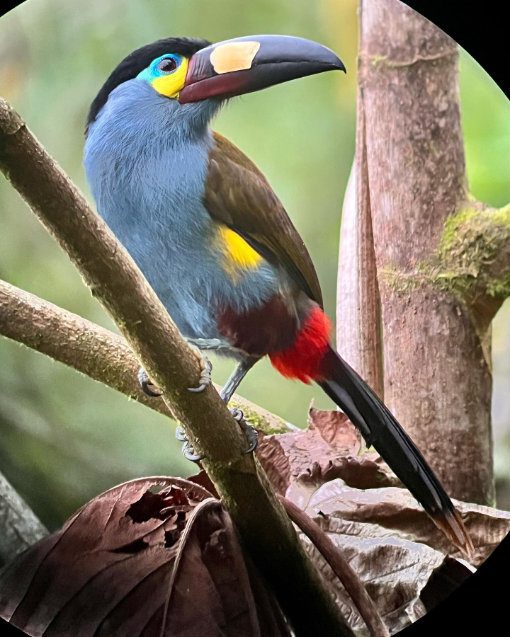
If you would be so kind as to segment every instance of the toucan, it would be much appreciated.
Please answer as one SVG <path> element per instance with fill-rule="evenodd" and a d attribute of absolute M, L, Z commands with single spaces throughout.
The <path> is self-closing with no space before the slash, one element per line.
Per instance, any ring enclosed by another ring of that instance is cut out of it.
<path fill-rule="evenodd" d="M 213 44 L 203 39 L 169 37 L 141 47 L 126 56 L 107 78 L 92 103 L 87 117 L 84 162 L 87 176 L 98 211 L 134 259 L 182 333 L 201 350 L 213 349 L 236 360 L 238 365 L 221 393 L 227 402 L 248 370 L 266 355 L 284 377 L 317 383 L 350 418 L 369 445 L 373 446 L 452 542 L 468 553 L 472 545 L 459 513 L 417 447 L 378 396 L 330 345 L 330 321 L 324 311 L 320 284 L 308 251 L 285 210 L 261 171 L 233 143 L 210 129 L 210 121 L 228 99 L 286 81 L 331 70 L 346 70 L 340 58 L 327 47 L 303 38 L 278 35 L 260 35 L 235 38 Z"/>

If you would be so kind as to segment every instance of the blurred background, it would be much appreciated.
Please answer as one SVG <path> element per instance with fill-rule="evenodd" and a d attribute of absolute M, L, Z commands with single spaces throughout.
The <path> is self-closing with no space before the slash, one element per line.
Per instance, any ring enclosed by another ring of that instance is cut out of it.
<path fill-rule="evenodd" d="M 112 68 L 134 48 L 167 35 L 191 35 L 215 41 L 239 35 L 263 33 L 284 33 L 315 39 L 335 49 L 347 65 L 348 76 L 319 75 L 234 100 L 218 117 L 215 128 L 234 141 L 262 168 L 291 215 L 311 252 L 323 287 L 328 313 L 334 317 L 337 258 L 341 203 L 354 151 L 357 26 L 357 0 L 318 0 L 314 1 L 274 0 L 240 3 L 235 0 L 151 0 L 90 0 L 79 8 L 66 0 L 30 0 L 0 19 L 0 93 L 15 106 L 47 149 L 89 197 L 81 162 L 84 122 L 88 106 Z M 171 422 L 67 368 L 14 343 L 0 338 L 0 469 L 50 528 L 55 528 L 76 508 L 104 489 L 133 477 L 161 474 L 187 476 L 195 472 L 194 467 L 182 458 Z M 0 180 L 0 278 L 111 329 L 115 329 L 70 262 L 2 176 Z M 496 207 L 510 201 L 510 103 L 475 61 L 462 52 L 460 73 L 462 110 L 470 188 L 475 197 Z M 510 303 L 505 303 L 494 324 L 494 424 L 499 506 L 509 508 L 510 458 Z M 284 380 L 265 362 L 259 363 L 244 382 L 241 394 L 302 427 L 311 399 L 320 407 L 330 405 L 314 388 Z M 232 365 L 213 359 L 215 381 L 223 382 Z"/>

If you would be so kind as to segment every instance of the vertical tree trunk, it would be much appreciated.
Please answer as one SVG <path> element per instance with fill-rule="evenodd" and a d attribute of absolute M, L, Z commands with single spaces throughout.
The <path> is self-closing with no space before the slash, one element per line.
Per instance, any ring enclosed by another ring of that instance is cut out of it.
<path fill-rule="evenodd" d="M 397 0 L 361 0 L 361 36 L 359 66 L 359 107 L 365 130 L 364 143 L 357 142 L 357 166 L 366 151 L 366 178 L 382 312 L 385 401 L 414 439 L 452 496 L 469 501 L 491 504 L 493 500 L 492 449 L 490 423 L 491 387 L 489 323 L 482 325 L 472 308 L 453 290 L 437 282 L 449 279 L 447 273 L 436 278 L 430 276 L 446 231 L 444 223 L 465 206 L 467 198 L 464 153 L 459 111 L 457 49 L 455 43 L 438 28 Z"/>

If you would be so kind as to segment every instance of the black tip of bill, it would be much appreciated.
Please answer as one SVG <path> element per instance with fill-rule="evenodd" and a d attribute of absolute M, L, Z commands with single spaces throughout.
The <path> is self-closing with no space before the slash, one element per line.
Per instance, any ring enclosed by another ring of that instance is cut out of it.
<path fill-rule="evenodd" d="M 332 50 L 316 42 L 302 38 L 282 35 L 260 35 L 235 38 L 214 44 L 199 51 L 191 58 L 184 88 L 180 92 L 179 99 L 181 103 L 195 102 L 212 97 L 223 99 L 259 90 L 280 83 L 294 79 L 327 71 L 336 70 L 346 71 L 344 64 Z"/>

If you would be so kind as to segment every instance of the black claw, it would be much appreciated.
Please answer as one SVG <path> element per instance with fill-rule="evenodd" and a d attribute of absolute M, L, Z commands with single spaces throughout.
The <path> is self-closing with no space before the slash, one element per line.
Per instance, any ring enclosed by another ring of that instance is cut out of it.
<path fill-rule="evenodd" d="M 249 444 L 248 448 L 244 452 L 245 454 L 249 454 L 254 452 L 258 446 L 258 431 L 246 423 L 245 435 Z"/>
<path fill-rule="evenodd" d="M 248 448 L 244 452 L 246 455 L 255 451 L 258 445 L 258 434 L 257 430 L 247 423 L 241 410 L 236 408 L 230 410 L 234 418 L 238 423 L 244 433 L 249 444 Z"/>
<path fill-rule="evenodd" d="M 142 390 L 147 396 L 152 397 L 159 397 L 163 394 L 156 385 L 154 385 L 148 376 L 144 368 L 140 368 L 137 375 L 140 386 Z"/>

